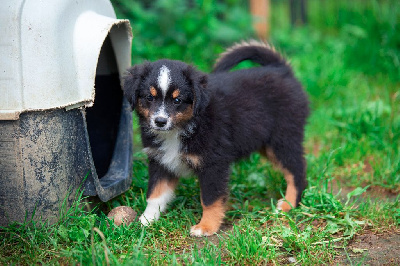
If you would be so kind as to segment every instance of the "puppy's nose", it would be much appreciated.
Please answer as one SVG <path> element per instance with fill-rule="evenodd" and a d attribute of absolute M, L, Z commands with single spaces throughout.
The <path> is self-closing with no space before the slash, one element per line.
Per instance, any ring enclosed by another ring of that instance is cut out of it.
<path fill-rule="evenodd" d="M 155 120 L 155 124 L 159 127 L 164 127 L 167 123 L 167 118 L 163 117 L 156 117 Z"/>

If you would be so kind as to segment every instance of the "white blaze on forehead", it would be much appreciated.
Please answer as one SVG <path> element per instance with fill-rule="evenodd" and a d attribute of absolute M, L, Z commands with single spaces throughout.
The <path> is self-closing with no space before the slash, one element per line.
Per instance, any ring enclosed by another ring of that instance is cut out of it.
<path fill-rule="evenodd" d="M 158 85 L 161 90 L 162 90 L 163 96 L 165 98 L 166 93 L 170 84 L 171 79 L 170 75 L 170 71 L 164 64 L 160 69 L 159 75 L 158 78 Z"/>

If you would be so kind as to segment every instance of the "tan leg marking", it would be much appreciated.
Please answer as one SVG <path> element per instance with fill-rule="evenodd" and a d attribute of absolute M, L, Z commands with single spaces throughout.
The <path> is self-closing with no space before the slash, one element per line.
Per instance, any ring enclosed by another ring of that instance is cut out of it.
<path fill-rule="evenodd" d="M 288 212 L 292 207 L 296 207 L 296 201 L 298 192 L 295 185 L 294 176 L 291 172 L 282 166 L 282 165 L 276 157 L 272 149 L 270 148 L 266 148 L 264 153 L 262 150 L 261 153 L 267 157 L 273 164 L 276 167 L 282 171 L 284 175 L 284 177 L 287 183 L 287 186 L 285 195 L 285 199 L 282 199 L 278 201 L 277 208 L 283 211 Z"/>
<path fill-rule="evenodd" d="M 261 151 L 261 154 L 267 157 L 275 167 L 282 171 L 283 168 L 281 164 L 276 157 L 272 149 L 270 148 L 266 148 L 264 152 L 264 150 Z"/>
<path fill-rule="evenodd" d="M 195 168 L 200 168 L 201 164 L 201 157 L 197 155 L 193 154 L 187 154 L 186 156 L 186 160 L 187 160 L 189 164 Z"/>
<path fill-rule="evenodd" d="M 147 205 L 145 210 L 139 218 L 142 225 L 147 226 L 159 219 L 161 213 L 165 211 L 169 202 L 173 199 L 174 195 L 174 190 L 177 184 L 178 179 L 166 180 L 165 179 L 158 182 L 153 189 L 151 193 L 147 199 Z"/>
<path fill-rule="evenodd" d="M 202 236 L 209 236 L 215 234 L 219 229 L 225 215 L 225 205 L 223 199 L 216 200 L 216 202 L 209 206 L 205 206 L 202 202 L 203 212 L 202 217 L 200 223 L 196 225 L 191 228 L 191 235 L 199 237 Z"/>
<path fill-rule="evenodd" d="M 292 173 L 286 169 L 283 169 L 284 176 L 287 183 L 287 185 L 285 197 L 286 201 L 281 201 L 281 203 L 278 202 L 278 208 L 279 208 L 283 211 L 288 212 L 292 207 L 296 207 L 297 191 L 294 181 L 294 177 Z"/>
<path fill-rule="evenodd" d="M 165 179 L 157 183 L 155 187 L 153 189 L 148 199 L 151 199 L 158 198 L 166 192 L 171 190 L 174 191 L 178 183 L 178 179 L 165 180 Z"/>

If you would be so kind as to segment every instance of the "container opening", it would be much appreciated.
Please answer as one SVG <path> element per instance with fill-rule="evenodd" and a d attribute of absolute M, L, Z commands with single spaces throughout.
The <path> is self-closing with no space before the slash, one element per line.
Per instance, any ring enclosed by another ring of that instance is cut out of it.
<path fill-rule="evenodd" d="M 117 138 L 120 120 L 122 105 L 123 93 L 121 88 L 116 60 L 109 35 L 104 42 L 100 53 L 96 71 L 95 86 L 95 94 L 94 105 L 90 108 L 86 108 L 86 116 L 88 132 L 92 155 L 98 178 L 103 177 L 108 171 L 113 155 L 115 145 Z"/>

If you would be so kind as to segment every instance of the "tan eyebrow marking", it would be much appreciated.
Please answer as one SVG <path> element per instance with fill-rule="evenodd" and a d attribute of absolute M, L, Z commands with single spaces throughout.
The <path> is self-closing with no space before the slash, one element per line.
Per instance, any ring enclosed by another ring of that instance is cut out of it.
<path fill-rule="evenodd" d="M 177 89 L 173 91 L 172 96 L 174 99 L 178 97 L 180 94 L 180 93 L 179 89 Z"/>
<path fill-rule="evenodd" d="M 153 97 L 156 97 L 157 96 L 157 92 L 155 88 L 154 87 L 150 87 L 150 92 Z"/>

